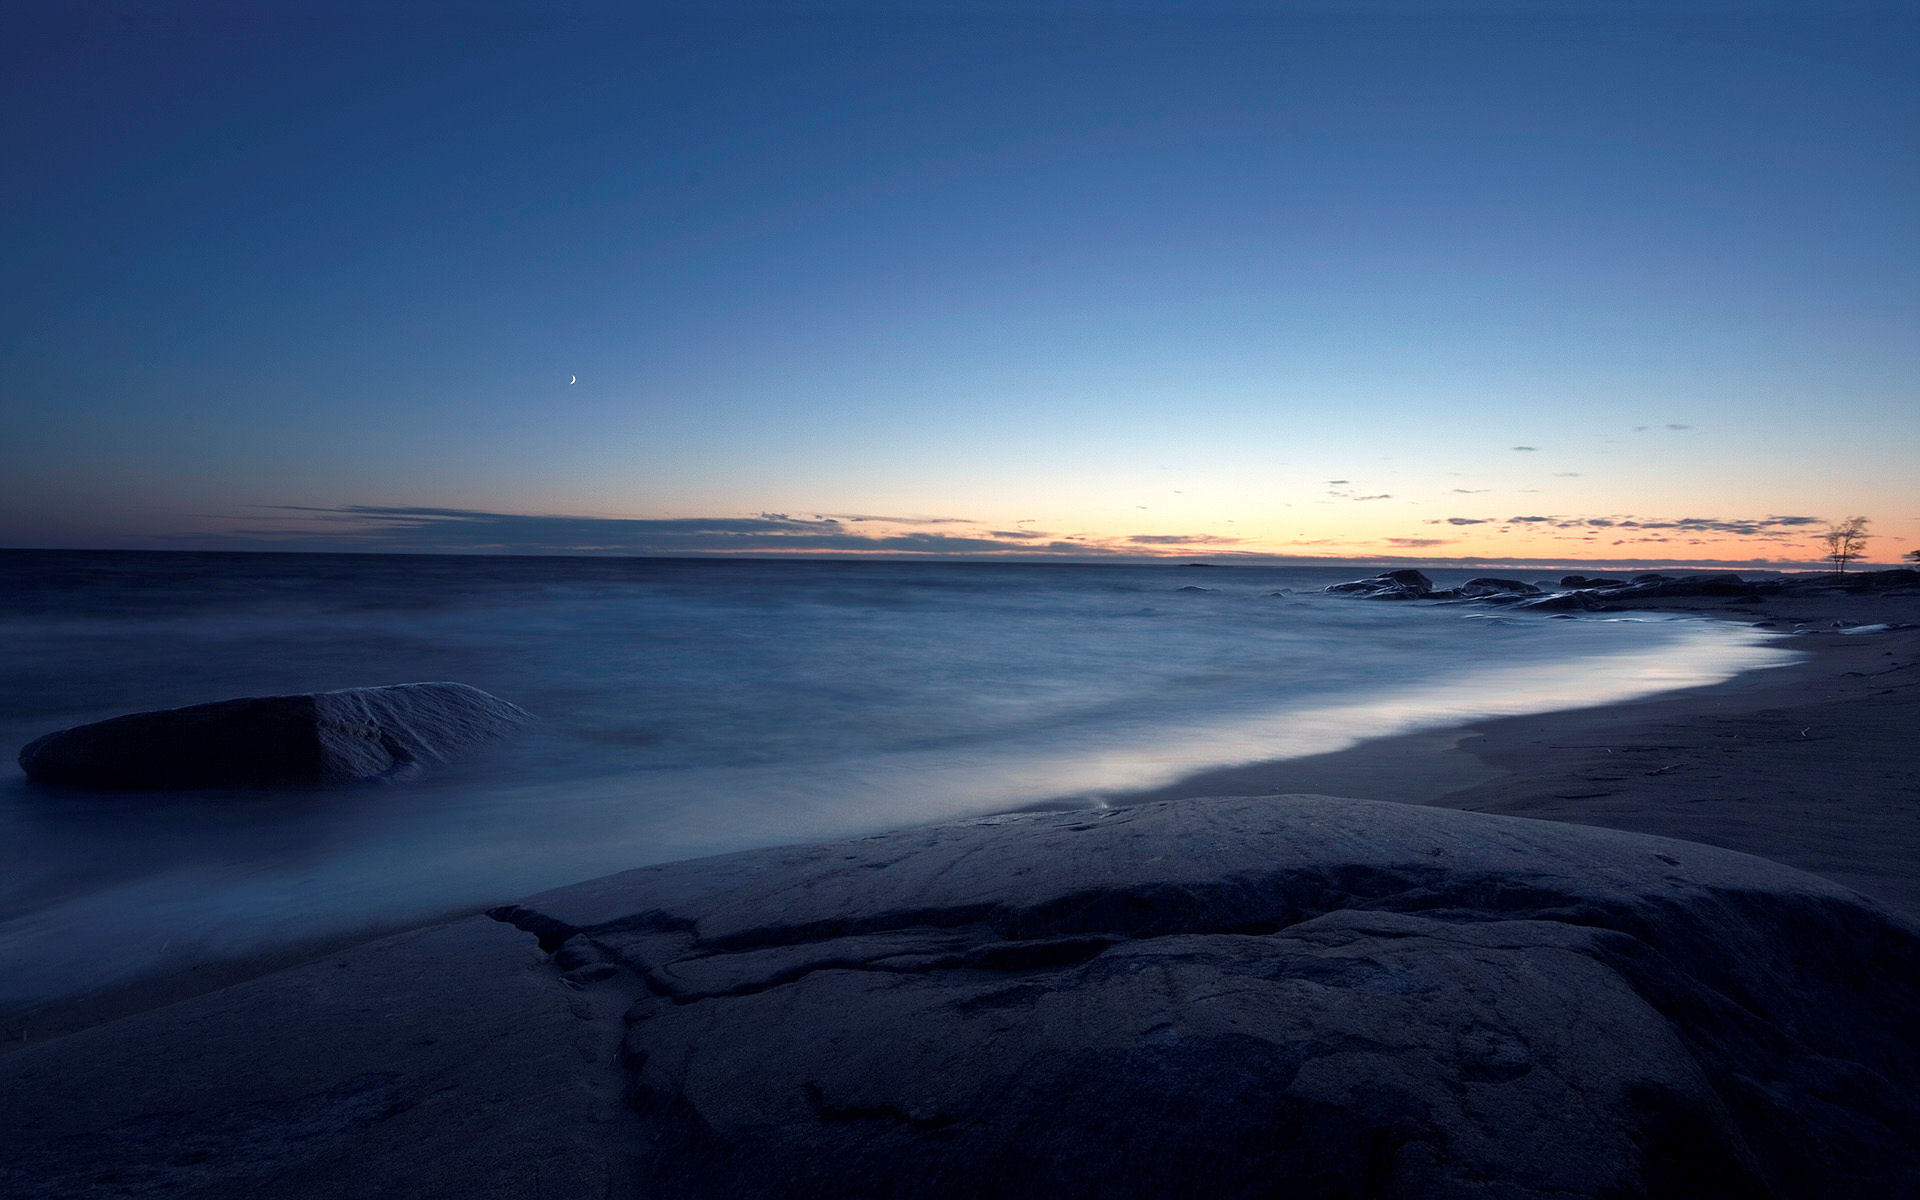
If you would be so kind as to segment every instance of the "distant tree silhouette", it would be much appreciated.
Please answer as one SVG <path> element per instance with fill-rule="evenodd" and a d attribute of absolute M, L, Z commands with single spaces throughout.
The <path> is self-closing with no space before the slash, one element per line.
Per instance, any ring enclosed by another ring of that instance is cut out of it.
<path fill-rule="evenodd" d="M 1913 562 L 1920 563 L 1920 550 L 1911 550 L 1906 553 L 1904 557 Z"/>
<path fill-rule="evenodd" d="M 1870 519 L 1860 516 L 1854 516 L 1839 524 L 1829 526 L 1822 536 L 1827 549 L 1826 557 L 1834 564 L 1834 573 L 1836 578 L 1843 574 L 1848 564 L 1858 557 L 1868 538 L 1865 529 Z"/>

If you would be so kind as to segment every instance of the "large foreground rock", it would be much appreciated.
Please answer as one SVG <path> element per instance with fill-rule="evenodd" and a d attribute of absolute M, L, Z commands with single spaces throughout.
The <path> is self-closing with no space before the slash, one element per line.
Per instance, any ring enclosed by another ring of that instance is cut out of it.
<path fill-rule="evenodd" d="M 528 719 L 526 712 L 475 687 L 442 681 L 305 694 L 247 698 L 127 715 L 46 735 L 23 748 L 17 761 L 29 777 L 44 782 L 103 788 L 151 789 L 332 783 L 396 777 L 502 733 Z"/>
<path fill-rule="evenodd" d="M 638 988 L 624 1048 L 643 1193 L 667 1196 L 1256 1196 L 1456 1198 L 1913 1196 L 1920 1184 L 1920 926 L 1824 880 L 1735 852 L 1606 830 L 1320 796 L 1179 801 L 1092 813 L 1027 815 L 646 869 L 551 894 L 493 914 L 537 935 L 573 985 Z"/>

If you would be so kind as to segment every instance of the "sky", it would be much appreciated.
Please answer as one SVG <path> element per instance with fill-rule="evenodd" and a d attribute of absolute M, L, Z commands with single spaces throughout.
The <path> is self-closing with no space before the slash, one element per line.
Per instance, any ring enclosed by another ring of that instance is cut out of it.
<path fill-rule="evenodd" d="M 1868 560 L 1896 562 L 1920 535 L 1920 8 L 1874 3 L 1147 3 L 400 3 L 112 4 L 46 0 L 0 14 L 0 401 L 0 546 L 555 553 L 1277 557 L 1733 565 L 1813 563 L 1827 524 L 1870 517 Z"/>

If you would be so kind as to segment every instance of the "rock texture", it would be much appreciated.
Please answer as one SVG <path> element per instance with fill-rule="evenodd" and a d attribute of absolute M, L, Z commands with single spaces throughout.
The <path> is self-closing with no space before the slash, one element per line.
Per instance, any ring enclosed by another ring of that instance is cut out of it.
<path fill-rule="evenodd" d="M 285 696 L 245 698 L 123 716 L 50 734 L 25 746 L 18 763 L 30 778 L 44 782 L 102 788 L 137 789 L 315 784 L 398 777 L 500 734 L 529 719 L 524 710 L 463 683 L 421 683 Z"/>
<path fill-rule="evenodd" d="M 1527 597 L 1541 594 L 1541 589 L 1521 581 L 1490 577 L 1482 577 L 1469 580 L 1455 592 L 1461 598 L 1482 598 Z"/>
<path fill-rule="evenodd" d="M 1706 573 L 1674 577 L 1653 573 L 1638 574 L 1628 580 L 1572 575 L 1560 579 L 1560 591 L 1548 592 L 1524 582 L 1494 578 L 1477 578 L 1456 589 L 1434 589 L 1432 581 L 1416 570 L 1399 569 L 1363 579 L 1328 586 L 1324 591 L 1367 599 L 1465 601 L 1552 612 L 1632 608 L 1653 601 L 1699 598 L 1752 600 L 1868 594 L 1905 595 L 1920 594 L 1920 571 L 1901 569 L 1873 572 L 1859 572 L 1837 577 L 1825 573 L 1749 581 L 1734 573 Z"/>
<path fill-rule="evenodd" d="M 0 1055 L 0 1195 L 10 1200 L 318 1200 L 553 1200 L 631 1196 L 625 1148 L 635 1136 L 608 1063 L 618 1042 L 618 1012 L 596 1012 L 602 998 L 565 988 L 519 933 L 478 917 L 385 938 L 230 987 Z"/>
<path fill-rule="evenodd" d="M 491 913 L 536 935 L 571 983 L 639 986 L 623 1050 L 646 1194 L 700 1196 L 1268 1196 L 1449 1198 L 1914 1196 L 1920 1185 L 1920 926 L 1822 879 L 1731 851 L 1613 831 L 1321 796 L 1176 801 L 1093 813 L 1032 814 L 638 870 Z"/>
<path fill-rule="evenodd" d="M 1362 580 L 1330 585 L 1324 590 L 1331 593 L 1346 594 L 1365 599 L 1425 599 L 1434 595 L 1433 582 L 1422 573 L 1413 569 L 1395 569 Z"/>

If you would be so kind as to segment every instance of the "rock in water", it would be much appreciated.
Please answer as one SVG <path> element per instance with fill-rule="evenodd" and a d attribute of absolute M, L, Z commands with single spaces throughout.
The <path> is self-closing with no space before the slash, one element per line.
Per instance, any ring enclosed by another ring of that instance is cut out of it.
<path fill-rule="evenodd" d="M 1361 580 L 1329 585 L 1323 590 L 1328 593 L 1353 595 L 1365 599 L 1426 599 L 1433 594 L 1433 582 L 1421 572 L 1410 568 L 1392 570 Z"/>
<path fill-rule="evenodd" d="M 624 1046 L 643 1194 L 746 1197 L 1057 1197 L 1691 1198 L 1916 1196 L 1920 1176 L 1920 925 L 1820 878 L 1738 853 L 1646 835 L 1388 803 L 1297 796 L 1180 801 L 1086 813 L 1031 814 L 650 868 L 549 894 L 492 914 L 535 934 L 573 983 L 625 978 L 638 992 Z"/>
<path fill-rule="evenodd" d="M 42 782 L 115 789 L 159 789 L 328 783 L 400 777 L 529 720 L 525 711 L 482 690 L 458 683 L 432 682 L 296 695 L 246 698 L 127 715 L 50 734 L 25 746 L 17 761 L 29 777 Z"/>
<path fill-rule="evenodd" d="M 1491 577 L 1481 577 L 1470 580 L 1458 590 L 1459 597 L 1472 599 L 1477 598 L 1513 596 L 1518 597 L 1534 596 L 1540 594 L 1540 589 L 1530 584 L 1521 581 Z"/>

